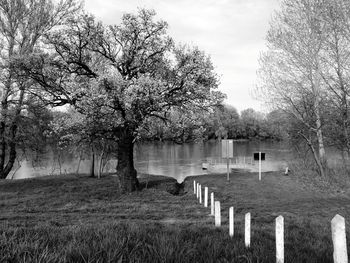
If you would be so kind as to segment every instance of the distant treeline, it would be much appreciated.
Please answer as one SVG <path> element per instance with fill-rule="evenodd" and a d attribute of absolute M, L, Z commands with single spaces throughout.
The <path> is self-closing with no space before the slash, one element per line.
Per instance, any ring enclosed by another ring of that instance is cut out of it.
<path fill-rule="evenodd" d="M 224 138 L 250 140 L 254 139 L 263 140 L 269 139 L 280 140 L 287 137 L 287 132 L 282 118 L 283 114 L 281 112 L 275 111 L 265 114 L 250 108 L 244 110 L 239 114 L 237 110 L 232 106 L 228 105 L 221 105 L 210 111 L 199 111 L 193 112 L 189 111 L 185 112 L 173 111 L 167 116 L 167 120 L 162 121 L 158 119 L 154 119 L 147 130 L 141 131 L 141 139 L 146 140 L 171 141 L 179 143 L 198 141 L 204 141 L 210 139 Z"/>

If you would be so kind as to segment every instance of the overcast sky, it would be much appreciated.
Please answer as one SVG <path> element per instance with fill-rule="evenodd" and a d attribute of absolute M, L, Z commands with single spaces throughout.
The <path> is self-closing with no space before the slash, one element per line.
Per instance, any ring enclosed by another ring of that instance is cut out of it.
<path fill-rule="evenodd" d="M 265 38 L 271 16 L 274 10 L 279 7 L 279 0 L 171 0 L 85 0 L 85 9 L 107 24 L 118 24 L 123 13 L 130 12 L 136 13 L 138 7 L 154 9 L 157 13 L 157 17 L 168 22 L 169 26 L 169 35 L 173 37 L 176 42 L 197 46 L 211 56 L 216 71 L 220 76 L 220 90 L 228 95 L 226 102 L 241 111 L 247 108 L 253 108 L 257 110 L 264 110 L 263 104 L 253 98 L 252 92 L 257 82 L 256 73 L 258 66 L 259 53 L 265 48 Z"/>

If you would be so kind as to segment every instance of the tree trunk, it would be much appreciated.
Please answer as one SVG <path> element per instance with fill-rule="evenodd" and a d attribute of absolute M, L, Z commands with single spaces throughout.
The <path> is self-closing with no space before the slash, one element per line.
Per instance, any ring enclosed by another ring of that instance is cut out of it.
<path fill-rule="evenodd" d="M 91 147 L 91 160 L 90 173 L 90 177 L 95 177 L 95 153 L 93 147 Z"/>
<path fill-rule="evenodd" d="M 82 151 L 80 151 L 78 165 L 77 166 L 76 173 L 78 176 L 79 172 L 80 166 L 82 158 Z"/>
<path fill-rule="evenodd" d="M 119 180 L 120 184 L 120 188 L 123 193 L 130 192 L 138 190 L 139 184 L 137 177 L 137 172 L 134 167 L 133 153 L 134 139 L 132 133 L 126 129 L 123 133 L 121 137 L 119 137 L 118 144 L 118 156 L 117 173 Z"/>
<path fill-rule="evenodd" d="M 319 156 L 321 161 L 323 165 L 326 165 L 327 163 L 326 155 L 325 150 L 323 136 L 321 124 L 320 116 L 317 116 L 316 124 L 317 128 L 317 132 L 316 133 L 318 142 Z"/>
<path fill-rule="evenodd" d="M 305 140 L 307 144 L 311 150 L 313 154 L 313 156 L 319 171 L 319 175 L 320 173 L 321 177 L 325 177 L 325 167 L 323 165 L 321 160 L 317 154 L 315 149 L 312 143 L 312 139 L 311 138 L 307 138 L 303 133 L 299 132 L 299 133 Z"/>
<path fill-rule="evenodd" d="M 6 175 L 4 175 L 4 168 L 5 164 L 6 150 L 5 131 L 5 122 L 3 121 L 1 121 L 0 126 L 0 179 L 2 179 L 6 178 Z"/>
<path fill-rule="evenodd" d="M 314 109 L 316 120 L 316 133 L 318 144 L 319 159 L 323 167 L 326 168 L 327 164 L 326 154 L 324 144 L 323 134 L 322 129 L 322 125 L 320 107 L 320 95 L 321 97 L 320 90 L 320 72 L 318 67 L 316 67 L 315 75 L 314 78 L 315 82 L 313 85 L 313 90 L 315 98 L 314 103 Z"/>
<path fill-rule="evenodd" d="M 16 140 L 15 142 L 17 130 L 17 126 L 16 124 L 12 124 L 10 130 L 10 134 L 9 151 L 9 158 L 5 167 L 1 175 L 1 179 L 5 179 L 12 169 L 15 162 L 17 153 L 16 150 Z"/>
<path fill-rule="evenodd" d="M 98 172 L 98 179 L 100 179 L 102 175 L 103 165 L 104 149 L 102 149 L 102 151 L 100 155 L 99 161 Z"/>

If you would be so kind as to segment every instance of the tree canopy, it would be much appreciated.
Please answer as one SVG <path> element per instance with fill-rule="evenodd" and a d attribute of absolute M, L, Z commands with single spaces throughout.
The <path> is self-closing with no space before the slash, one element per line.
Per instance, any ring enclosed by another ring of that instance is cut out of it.
<path fill-rule="evenodd" d="M 150 119 L 155 118 L 167 121 L 169 114 L 175 109 L 190 112 L 200 109 L 205 110 L 220 104 L 225 96 L 217 90 L 219 81 L 209 56 L 197 48 L 184 45 L 176 45 L 172 39 L 167 35 L 167 23 L 161 20 L 157 21 L 155 12 L 151 10 L 140 9 L 137 14 L 125 14 L 120 25 L 105 26 L 90 15 L 84 14 L 69 19 L 68 25 L 47 34 L 47 50 L 36 53 L 26 59 L 22 59 L 16 62 L 22 72 L 42 87 L 45 94 L 43 98 L 55 105 L 72 104 L 78 111 L 99 124 L 100 133 L 113 138 L 118 142 L 118 165 L 117 170 L 122 190 L 127 191 L 135 190 L 138 184 L 133 162 L 133 145 L 141 129 L 147 128 Z"/>

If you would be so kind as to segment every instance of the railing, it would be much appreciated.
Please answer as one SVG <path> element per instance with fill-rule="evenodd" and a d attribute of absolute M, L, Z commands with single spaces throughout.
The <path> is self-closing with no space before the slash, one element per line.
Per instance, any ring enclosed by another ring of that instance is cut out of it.
<path fill-rule="evenodd" d="M 239 157 L 230 158 L 229 160 L 229 164 L 243 164 L 254 165 L 254 162 L 253 157 L 249 156 L 237 156 Z M 206 157 L 206 162 L 210 164 L 208 165 L 214 165 L 227 164 L 227 160 L 226 158 L 216 157 L 208 157 L 207 159 Z"/>

